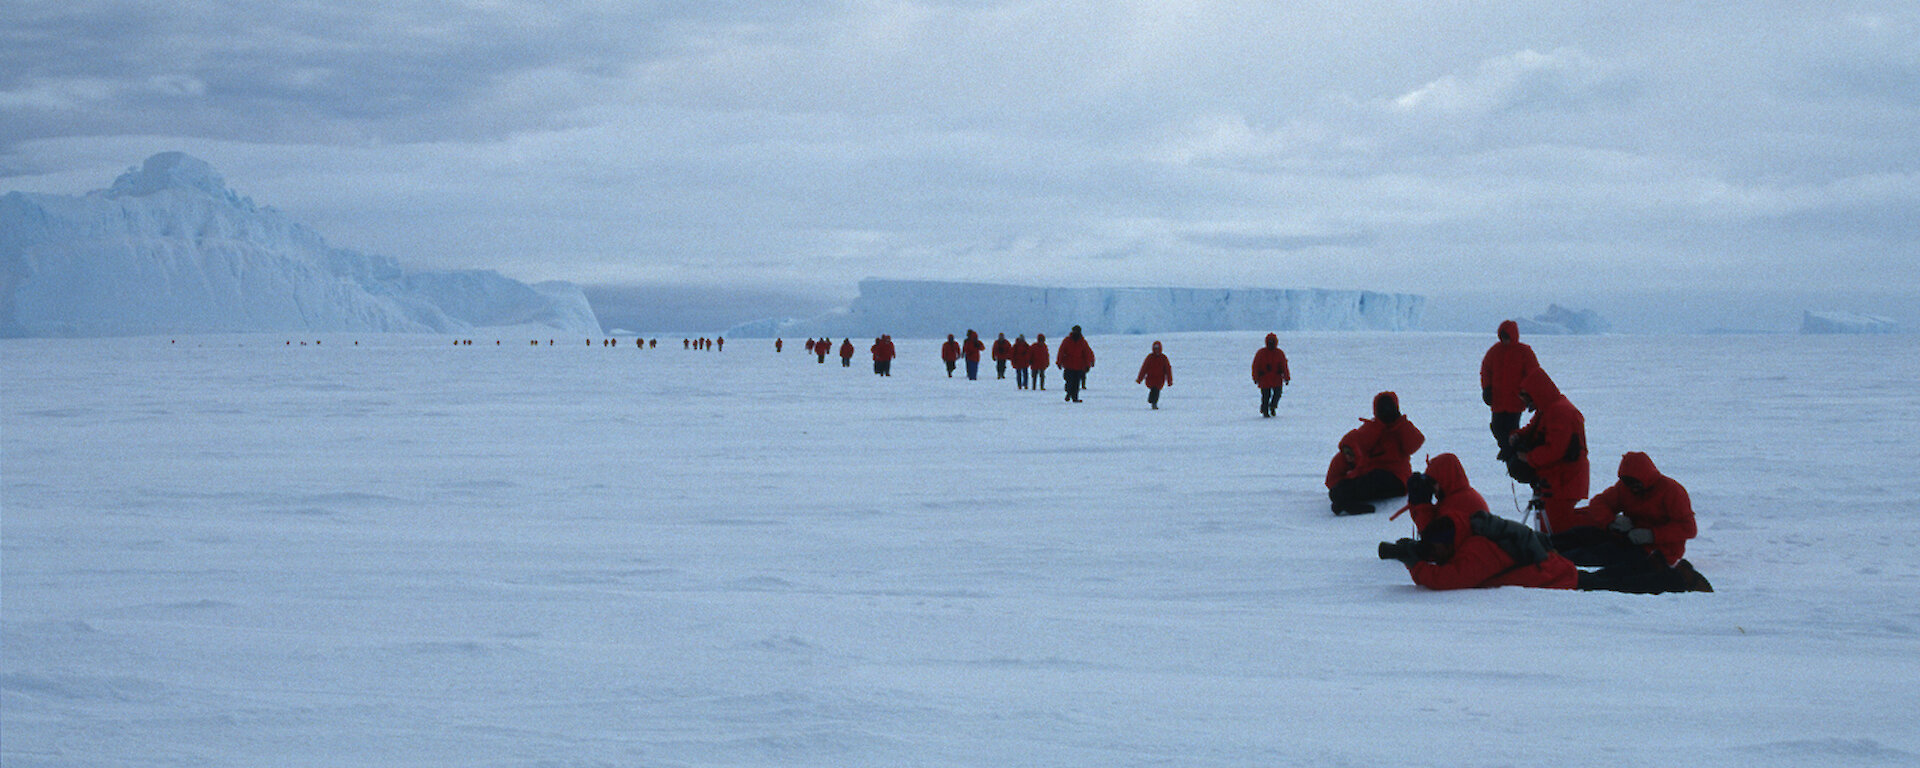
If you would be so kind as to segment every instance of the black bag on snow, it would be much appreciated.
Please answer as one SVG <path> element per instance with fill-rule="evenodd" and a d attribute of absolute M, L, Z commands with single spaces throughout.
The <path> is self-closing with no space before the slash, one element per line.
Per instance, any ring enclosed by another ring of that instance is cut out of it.
<path fill-rule="evenodd" d="M 1546 560 L 1550 552 L 1549 548 L 1538 532 L 1522 523 L 1493 515 L 1486 511 L 1477 511 L 1470 518 L 1470 528 L 1474 534 L 1488 538 L 1510 556 L 1514 563 L 1514 567 L 1525 567 Z"/>

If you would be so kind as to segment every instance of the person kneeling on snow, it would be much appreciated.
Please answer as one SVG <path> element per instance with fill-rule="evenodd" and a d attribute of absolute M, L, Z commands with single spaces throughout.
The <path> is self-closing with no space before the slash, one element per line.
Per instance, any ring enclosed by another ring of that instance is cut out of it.
<path fill-rule="evenodd" d="M 1684 558 L 1686 542 L 1698 534 L 1689 494 L 1680 483 L 1661 474 L 1648 455 L 1639 451 L 1623 454 L 1618 470 L 1618 483 L 1593 497 L 1580 516 L 1586 519 L 1611 521 L 1606 525 L 1580 526 L 1551 537 L 1552 544 L 1576 565 L 1600 567 L 1598 571 L 1582 575 L 1581 588 L 1655 594 L 1676 591 L 1712 591 L 1711 585 Z"/>
<path fill-rule="evenodd" d="M 1548 549 L 1537 533 L 1526 525 L 1490 514 L 1482 496 L 1472 488 L 1456 455 L 1444 452 L 1428 461 L 1425 473 L 1408 477 L 1409 508 L 1420 536 L 1381 543 L 1377 551 L 1381 560 L 1399 560 L 1407 567 L 1414 584 L 1436 590 L 1507 586 L 1573 589 L 1580 584 L 1580 573 L 1571 562 Z"/>
<path fill-rule="evenodd" d="M 1410 458 L 1424 443 L 1424 434 L 1400 413 L 1397 394 L 1388 391 L 1377 394 L 1373 401 L 1374 419 L 1361 419 L 1362 425 L 1346 434 L 1339 443 L 1339 450 L 1330 463 L 1325 481 L 1333 513 L 1337 515 L 1367 514 L 1375 510 L 1370 502 L 1397 497 L 1407 493 L 1406 479 L 1412 474 Z"/>

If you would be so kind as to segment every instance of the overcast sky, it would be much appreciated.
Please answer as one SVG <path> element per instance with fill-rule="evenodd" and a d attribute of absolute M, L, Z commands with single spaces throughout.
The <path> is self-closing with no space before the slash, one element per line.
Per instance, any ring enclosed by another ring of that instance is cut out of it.
<path fill-rule="evenodd" d="M 0 0 L 0 189 L 73 194 L 100 187 L 153 152 L 181 149 L 209 161 L 236 191 L 292 213 L 338 246 L 393 256 L 411 268 L 491 267 L 523 280 L 740 286 L 848 294 L 861 276 L 1083 284 L 1340 287 L 1440 293 L 1513 287 L 1559 297 L 1642 288 L 1920 293 L 1920 3 L 1885 1 L 1419 2 L 1409 1 L 771 2 Z"/>

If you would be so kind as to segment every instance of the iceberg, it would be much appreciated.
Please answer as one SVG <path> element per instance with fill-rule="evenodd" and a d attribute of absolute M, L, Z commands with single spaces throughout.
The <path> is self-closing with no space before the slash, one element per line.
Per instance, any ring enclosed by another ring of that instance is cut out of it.
<path fill-rule="evenodd" d="M 566 283 L 523 284 L 488 270 L 408 273 L 392 258 L 330 247 L 318 233 L 231 190 L 206 162 L 178 152 L 159 153 L 118 178 L 111 187 L 77 197 L 13 192 L 0 198 L 0 336 L 100 336 L 277 331 L 467 333 L 486 328 L 598 335 L 600 326 L 580 287 Z"/>
<path fill-rule="evenodd" d="M 1516 319 L 1522 336 L 1543 335 L 1584 335 L 1605 333 L 1611 330 L 1611 325 L 1598 313 L 1592 310 L 1576 310 L 1552 303 L 1546 312 L 1529 319 Z"/>
<path fill-rule="evenodd" d="M 1881 316 L 1840 311 L 1817 312 L 1804 311 L 1801 334 L 1882 334 L 1899 332 L 1898 322 Z"/>
<path fill-rule="evenodd" d="M 1354 290 L 1236 288 L 1232 289 L 1103 287 L 1083 288 L 1039 287 L 985 283 L 868 279 L 859 282 L 859 295 L 848 307 L 807 319 L 767 319 L 733 326 L 726 335 L 748 338 L 820 335 L 864 338 L 884 333 L 903 338 L 938 337 L 972 328 L 988 333 L 1022 331 L 1062 334 L 1077 324 L 1088 334 L 1136 334 L 1189 331 L 1262 330 L 1420 330 L 1425 297 Z"/>

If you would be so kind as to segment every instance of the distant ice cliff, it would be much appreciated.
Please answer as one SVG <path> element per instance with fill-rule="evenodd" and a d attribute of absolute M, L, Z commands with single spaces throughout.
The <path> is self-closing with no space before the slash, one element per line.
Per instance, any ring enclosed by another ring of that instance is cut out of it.
<path fill-rule="evenodd" d="M 1133 334 L 1190 331 L 1243 330 L 1419 330 L 1425 300 L 1423 296 L 1362 291 L 1310 289 L 1095 288 L 1056 288 L 977 283 L 869 279 L 859 282 L 859 295 L 847 308 L 808 319 L 769 319 L 733 327 L 727 335 L 743 337 L 803 336 L 871 337 L 883 333 L 903 338 L 938 337 L 972 328 L 989 335 L 1002 332 L 1063 334 L 1077 324 L 1088 334 Z"/>
<path fill-rule="evenodd" d="M 466 333 L 486 326 L 594 335 L 601 329 L 581 289 L 568 283 L 523 284 L 491 271 L 405 273 L 394 259 L 329 247 L 319 234 L 230 190 L 206 163 L 179 152 L 157 154 L 117 179 L 110 188 L 78 197 L 14 193 L 0 197 L 0 336 L 106 336 L 175 333 L 291 331 L 340 331 Z"/>

